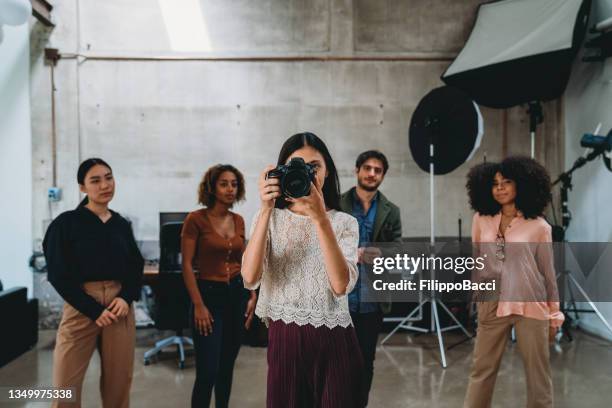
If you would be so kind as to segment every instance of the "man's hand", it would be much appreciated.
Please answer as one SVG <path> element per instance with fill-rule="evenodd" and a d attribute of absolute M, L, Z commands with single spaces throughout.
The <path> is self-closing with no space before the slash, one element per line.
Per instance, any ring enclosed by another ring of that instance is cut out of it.
<path fill-rule="evenodd" d="M 382 252 L 379 248 L 375 247 L 363 247 L 358 249 L 358 263 L 373 264 L 375 258 L 382 256 Z"/>

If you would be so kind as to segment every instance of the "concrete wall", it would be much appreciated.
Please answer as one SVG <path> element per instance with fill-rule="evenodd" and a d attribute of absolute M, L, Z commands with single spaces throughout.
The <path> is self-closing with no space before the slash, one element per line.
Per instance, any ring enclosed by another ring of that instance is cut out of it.
<path fill-rule="evenodd" d="M 3 26 L 4 36 L 0 43 L 0 184 L 2 191 L 0 202 L 1 225 L 0 230 L 0 279 L 6 289 L 16 286 L 27 286 L 30 297 L 32 293 L 32 275 L 28 267 L 28 260 L 32 250 L 32 207 L 31 142 L 29 85 L 29 32 L 27 23 L 17 27 Z"/>
<path fill-rule="evenodd" d="M 612 127 L 612 119 L 609 114 L 612 103 L 612 58 L 602 63 L 585 63 L 577 61 L 574 67 L 573 74 L 566 94 L 565 103 L 566 116 L 565 121 L 566 132 L 565 143 L 565 164 L 568 169 L 584 151 L 580 146 L 580 139 L 584 133 L 592 133 L 599 122 L 603 123 L 601 133 L 606 135 Z M 573 177 L 573 189 L 570 193 L 570 207 L 573 219 L 567 234 L 568 240 L 576 242 L 612 242 L 612 215 L 609 210 L 612 199 L 612 173 L 607 170 L 600 159 L 578 170 Z M 602 336 L 612 339 L 612 333 L 606 329 L 597 317 L 591 314 L 584 314 L 581 318 L 581 326 Z M 612 16 L 612 0 L 594 1 L 591 20 L 594 23 Z M 600 302 L 596 304 L 608 321 L 612 322 L 612 303 Z M 588 293 L 593 293 L 591 286 L 598 282 L 586 282 Z M 582 307 L 589 308 L 584 303 Z M 607 287 L 608 293 L 612 289 Z"/>
<path fill-rule="evenodd" d="M 137 239 L 149 242 L 158 238 L 158 211 L 194 210 L 198 181 L 207 167 L 218 162 L 229 162 L 242 169 L 247 179 L 247 202 L 236 209 L 249 221 L 258 207 L 256 179 L 264 165 L 275 162 L 282 141 L 291 134 L 309 129 L 327 141 L 340 172 L 343 190 L 353 185 L 353 166 L 357 153 L 375 147 L 386 153 L 392 165 L 381 190 L 401 206 L 405 236 L 429 235 L 428 178 L 413 162 L 408 148 L 408 129 L 412 113 L 423 95 L 443 83 L 438 79 L 469 35 L 479 1 L 417 0 L 407 2 L 371 0 L 290 0 L 234 1 L 191 0 L 182 2 L 183 8 L 169 7 L 170 0 L 111 0 L 103 2 L 57 0 L 54 11 L 58 25 L 48 43 L 65 54 L 78 53 L 86 57 L 61 60 L 56 68 L 58 152 L 58 184 L 64 189 L 65 199 L 48 210 L 44 194 L 50 182 L 49 68 L 36 58 L 33 67 L 34 126 L 34 235 L 43 235 L 43 220 L 77 205 L 79 197 L 75 179 L 78 162 L 90 156 L 103 156 L 114 168 L 118 190 L 112 207 L 134 220 Z M 528 123 L 523 108 L 504 111 L 483 109 L 486 132 L 482 147 L 472 160 L 451 174 L 437 178 L 437 232 L 442 235 L 457 234 L 457 217 L 464 219 L 464 234 L 468 234 L 470 215 L 464 187 L 466 170 L 485 156 L 492 161 L 510 153 L 529 153 Z M 560 121 L 564 111 L 559 101 L 545 105 L 546 122 L 538 139 L 538 156 L 556 173 L 563 163 Z M 200 60 L 175 60 L 186 57 Z"/>

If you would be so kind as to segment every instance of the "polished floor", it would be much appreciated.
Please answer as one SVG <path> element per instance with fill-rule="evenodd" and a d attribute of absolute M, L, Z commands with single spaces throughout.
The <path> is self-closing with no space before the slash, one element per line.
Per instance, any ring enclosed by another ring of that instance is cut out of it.
<path fill-rule="evenodd" d="M 461 408 L 467 383 L 473 345 L 470 341 L 451 346 L 462 339 L 458 335 L 448 334 L 444 337 L 450 349 L 447 354 L 449 365 L 444 371 L 439 364 L 436 337 L 428 335 L 412 335 L 396 334 L 385 347 L 378 348 L 370 407 L 413 407 Z M 586 407 L 591 408 L 612 408 L 612 343 L 581 333 L 576 333 L 574 342 L 561 344 L 552 350 L 552 362 L 555 392 L 555 407 L 564 408 Z M 171 348 L 152 365 L 144 366 L 141 357 L 159 335 L 153 330 L 138 330 L 137 359 L 132 390 L 132 407 L 188 407 L 194 376 L 193 358 L 188 359 L 185 369 L 179 371 Z M 231 407 L 264 407 L 266 390 L 266 349 L 243 346 L 237 361 Z M 0 386 L 17 385 L 21 387 L 50 384 L 55 331 L 41 331 L 38 347 L 0 369 Z M 522 365 L 516 346 L 509 345 L 499 373 L 493 406 L 501 408 L 522 408 L 525 404 L 525 386 Z M 85 380 L 83 407 L 100 407 L 98 389 L 99 361 L 96 355 L 92 360 Z M 9 407 L 41 407 L 42 403 L 18 404 L 0 404 Z"/>

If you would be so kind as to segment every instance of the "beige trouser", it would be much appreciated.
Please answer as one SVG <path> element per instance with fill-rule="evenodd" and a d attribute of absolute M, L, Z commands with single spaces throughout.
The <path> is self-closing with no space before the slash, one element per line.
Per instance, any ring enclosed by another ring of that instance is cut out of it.
<path fill-rule="evenodd" d="M 549 322 L 516 315 L 501 317 L 496 316 L 497 302 L 480 302 L 478 306 L 478 328 L 469 383 L 464 403 L 464 408 L 490 408 L 491 404 L 495 383 L 504 350 L 513 325 L 514 325 L 518 347 L 525 368 L 527 387 L 527 408 L 553 408 L 552 383 L 549 359 L 549 347 L 548 338 Z"/>
<path fill-rule="evenodd" d="M 54 352 L 53 379 L 54 387 L 74 387 L 76 392 L 76 402 L 54 402 L 52 407 L 80 407 L 82 385 L 86 370 L 94 350 L 98 349 L 101 361 L 100 388 L 103 408 L 129 408 L 129 397 L 134 361 L 135 335 L 135 322 L 133 306 L 127 316 L 104 328 L 99 327 L 90 319 L 65 302 L 61 323 L 57 333 L 56 344 Z M 122 285 L 116 281 L 86 282 L 83 286 L 85 291 L 103 305 L 107 306 L 118 295 Z"/>

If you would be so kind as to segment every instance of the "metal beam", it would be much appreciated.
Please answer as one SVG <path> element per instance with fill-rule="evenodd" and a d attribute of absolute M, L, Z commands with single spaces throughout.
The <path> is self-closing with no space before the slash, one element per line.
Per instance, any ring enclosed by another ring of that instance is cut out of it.
<path fill-rule="evenodd" d="M 270 55 L 234 56 L 185 55 L 113 55 L 90 53 L 83 54 L 67 53 L 60 53 L 60 59 L 75 59 L 80 58 L 85 61 L 89 60 L 94 61 L 199 61 L 222 62 L 341 62 L 348 61 L 353 62 L 357 61 L 372 62 L 446 62 L 453 61 L 456 56 L 446 55 L 383 55 L 379 56 L 375 55 L 357 55 L 353 56 L 333 55 L 299 55 L 277 56 Z"/>
<path fill-rule="evenodd" d="M 46 0 L 30 0 L 32 7 L 32 12 L 33 16 L 37 18 L 42 24 L 48 27 L 56 27 L 52 20 L 51 11 L 54 7 Z"/>

